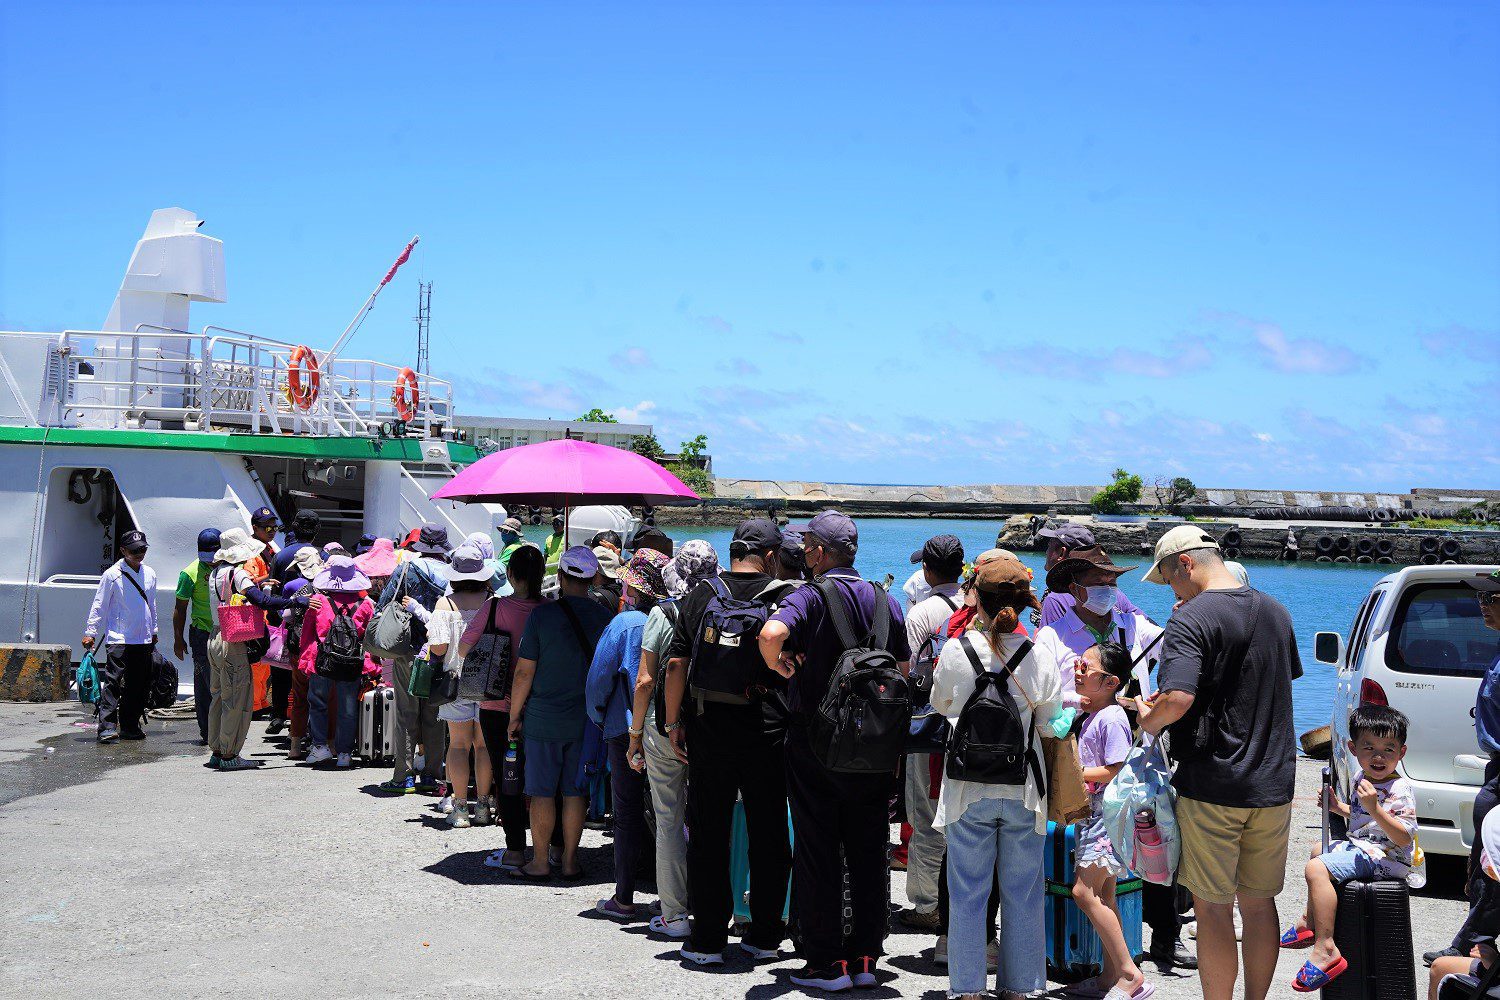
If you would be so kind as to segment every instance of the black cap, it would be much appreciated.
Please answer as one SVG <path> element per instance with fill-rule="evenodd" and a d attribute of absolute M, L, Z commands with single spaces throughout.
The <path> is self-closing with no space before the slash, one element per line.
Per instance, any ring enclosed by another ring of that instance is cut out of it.
<path fill-rule="evenodd" d="M 1500 571 L 1496 571 L 1489 574 L 1473 577 L 1465 581 L 1471 588 L 1481 593 L 1491 593 L 1500 592 Z"/>
<path fill-rule="evenodd" d="M 671 539 L 655 526 L 647 526 L 638 530 L 631 540 L 630 546 L 632 550 L 637 551 L 644 549 L 650 549 L 658 551 L 670 557 L 674 554 L 674 544 Z"/>
<path fill-rule="evenodd" d="M 120 541 L 120 548 L 129 551 L 144 550 L 149 546 L 145 534 L 138 530 L 130 530 L 123 534 Z"/>
<path fill-rule="evenodd" d="M 264 506 L 256 509 L 251 515 L 250 522 L 253 525 L 268 523 L 275 523 L 279 521 L 279 517 L 273 509 Z"/>
<path fill-rule="evenodd" d="M 730 546 L 731 556 L 780 548 L 783 540 L 782 534 L 775 522 L 767 518 L 752 518 L 741 522 L 734 531 Z"/>
<path fill-rule="evenodd" d="M 912 564 L 919 563 L 939 571 L 961 572 L 964 560 L 963 543 L 955 536 L 948 533 L 930 538 L 921 549 L 912 553 L 910 560 Z"/>
<path fill-rule="evenodd" d="M 307 530 L 315 533 L 321 525 L 321 519 L 316 510 L 306 509 L 296 512 L 292 522 L 294 528 L 299 531 Z"/>

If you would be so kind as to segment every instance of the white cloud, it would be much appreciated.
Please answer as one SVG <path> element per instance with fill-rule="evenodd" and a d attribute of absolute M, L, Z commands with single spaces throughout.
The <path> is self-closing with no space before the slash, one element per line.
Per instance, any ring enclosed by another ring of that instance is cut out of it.
<path fill-rule="evenodd" d="M 656 409 L 656 404 L 648 399 L 631 406 L 616 407 L 611 411 L 620 422 L 627 423 L 646 423 L 650 421 L 651 415 Z"/>

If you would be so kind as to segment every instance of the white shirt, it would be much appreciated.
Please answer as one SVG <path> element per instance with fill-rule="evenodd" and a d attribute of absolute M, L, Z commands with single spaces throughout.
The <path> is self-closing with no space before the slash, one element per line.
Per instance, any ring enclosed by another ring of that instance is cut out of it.
<path fill-rule="evenodd" d="M 214 569 L 210 578 L 209 603 L 214 634 L 220 632 L 219 608 L 221 604 L 228 603 L 234 594 L 245 594 L 256 586 L 249 574 L 240 566 L 221 566 Z"/>
<path fill-rule="evenodd" d="M 136 573 L 119 560 L 103 573 L 88 614 L 84 635 L 98 640 L 101 626 L 104 632 L 103 644 L 149 645 L 154 642 L 158 631 L 156 606 L 157 578 L 152 568 L 143 563 L 140 573 Z M 124 574 L 129 575 L 150 600 L 144 599 Z"/>
<path fill-rule="evenodd" d="M 907 638 L 912 657 L 912 666 L 914 670 L 921 666 L 922 673 L 930 672 L 930 665 L 921 662 L 923 647 L 934 636 L 941 636 L 945 634 L 947 624 L 955 610 L 962 605 L 958 597 L 959 585 L 955 582 L 939 585 L 932 589 L 930 596 L 910 608 L 906 618 Z"/>
<path fill-rule="evenodd" d="M 1077 706 L 1073 663 L 1075 658 L 1097 643 L 1095 636 L 1071 607 L 1063 617 L 1039 630 L 1036 635 L 1034 656 L 1041 662 L 1052 667 L 1060 675 L 1066 703 Z M 1114 612 L 1109 630 L 1110 640 L 1119 641 L 1119 631 L 1124 630 L 1124 645 L 1134 659 L 1162 633 L 1163 629 L 1142 615 Z M 1162 645 L 1158 643 L 1151 655 L 1138 666 L 1138 673 L 1145 674 L 1149 660 L 1160 656 Z M 1143 689 L 1150 687 L 1143 680 Z"/>
<path fill-rule="evenodd" d="M 1047 821 L 1046 801 L 1028 766 L 1024 785 L 997 785 L 944 777 L 933 825 L 936 830 L 960 819 L 971 803 L 987 799 L 1021 800 L 1036 816 L 1036 833 L 1045 834 Z M 1042 764 L 1040 740 L 1062 706 L 1062 689 L 1058 671 L 1038 662 L 1034 649 L 1017 666 L 1008 685 L 1020 711 L 1022 727 L 1030 726 L 1034 705 L 1037 725 L 1032 748 Z M 961 641 L 953 638 L 944 645 L 933 676 L 932 706 L 955 725 L 962 709 L 974 692 L 976 675 Z M 1005 670 L 1005 662 L 997 663 L 983 632 L 969 631 L 968 638 L 985 669 L 992 672 Z M 1027 638 L 1013 632 L 1000 638 L 1001 651 L 1008 659 Z"/>

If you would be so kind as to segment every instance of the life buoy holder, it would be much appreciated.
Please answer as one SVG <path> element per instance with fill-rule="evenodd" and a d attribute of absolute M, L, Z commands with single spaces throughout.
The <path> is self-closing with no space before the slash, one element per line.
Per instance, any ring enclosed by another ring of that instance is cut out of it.
<path fill-rule="evenodd" d="M 320 393 L 321 376 L 316 355 L 311 349 L 303 345 L 299 345 L 292 350 L 288 363 L 288 397 L 294 406 L 304 411 L 310 409 Z M 306 384 L 304 385 L 304 366 L 306 370 Z"/>
<path fill-rule="evenodd" d="M 409 367 L 403 367 L 398 375 L 392 397 L 392 402 L 398 416 L 403 421 L 410 421 L 415 415 L 420 404 L 420 394 L 416 373 Z"/>

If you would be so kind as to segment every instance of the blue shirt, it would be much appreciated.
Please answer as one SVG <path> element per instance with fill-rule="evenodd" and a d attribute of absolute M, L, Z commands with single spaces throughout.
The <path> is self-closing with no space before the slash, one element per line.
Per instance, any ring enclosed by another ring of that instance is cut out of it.
<path fill-rule="evenodd" d="M 642 639 L 647 616 L 638 610 L 627 609 L 610 620 L 599 640 L 586 683 L 586 696 L 589 718 L 602 727 L 604 738 L 609 739 L 624 734 L 633 725 L 630 717 L 641 654 Z"/>
<path fill-rule="evenodd" d="M 1479 745 L 1490 757 L 1500 756 L 1500 656 L 1487 670 L 1480 684 L 1475 710 L 1475 728 Z"/>
<path fill-rule="evenodd" d="M 563 596 L 556 602 L 547 602 L 536 608 L 528 618 L 519 644 L 518 657 L 536 662 L 532 684 L 523 708 L 523 733 L 527 738 L 553 742 L 581 740 L 587 715 L 585 708 L 585 686 L 591 663 L 588 647 L 579 645 L 577 634 L 560 605 L 565 600 L 577 616 L 590 645 L 596 645 L 610 618 L 609 612 L 587 597 Z"/>
<path fill-rule="evenodd" d="M 795 715 L 808 715 L 815 711 L 828 685 L 833 668 L 844 649 L 826 609 L 821 590 L 812 584 L 797 588 L 785 597 L 771 618 L 785 624 L 790 632 L 784 647 L 787 652 L 806 656 L 789 683 L 789 707 Z M 829 571 L 823 578 L 834 582 L 845 599 L 856 637 L 864 637 L 871 628 L 877 594 L 889 603 L 890 627 L 886 647 L 900 663 L 911 659 L 902 610 L 897 599 L 873 584 L 863 580 L 853 567 L 839 567 Z"/>
<path fill-rule="evenodd" d="M 386 607 L 404 587 L 405 594 L 411 596 L 429 612 L 433 611 L 437 602 L 448 593 L 449 589 L 445 562 L 424 557 L 408 558 L 395 569 L 377 603 L 377 610 Z"/>

